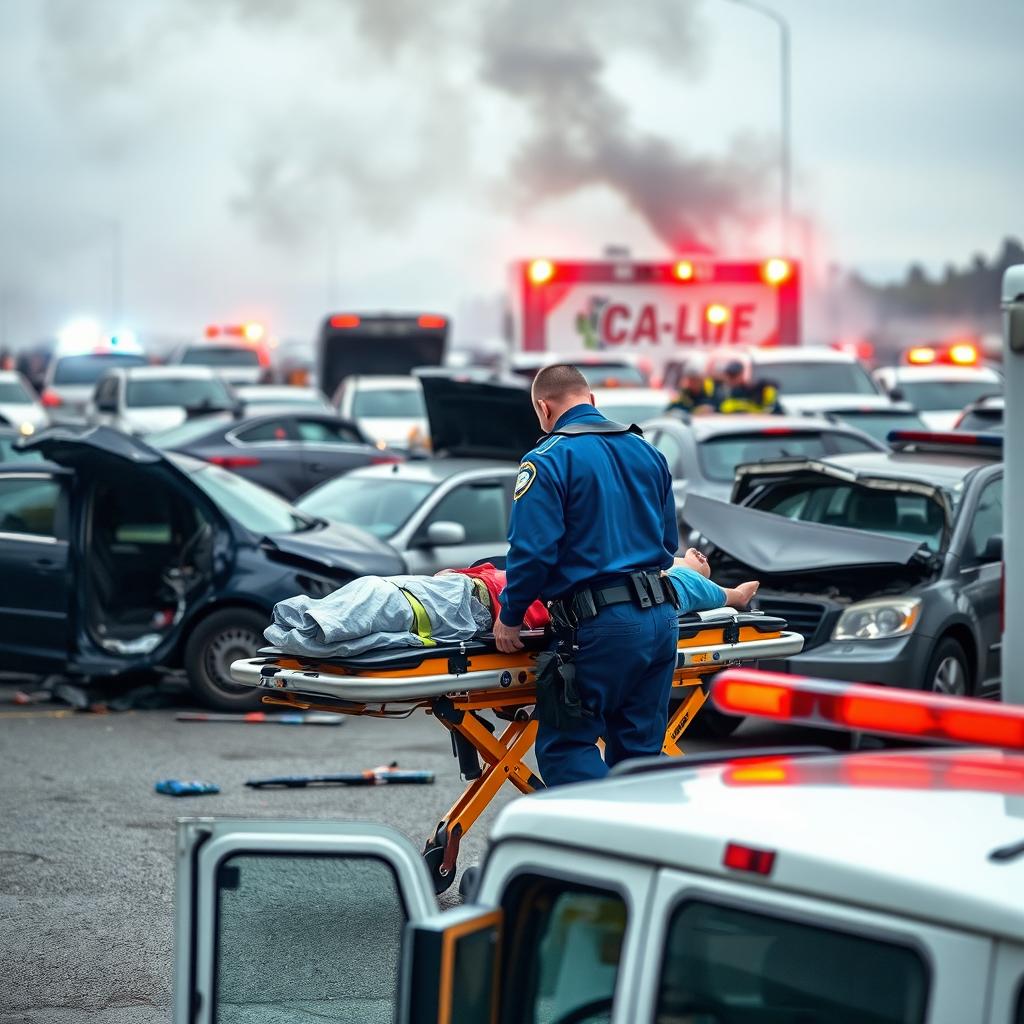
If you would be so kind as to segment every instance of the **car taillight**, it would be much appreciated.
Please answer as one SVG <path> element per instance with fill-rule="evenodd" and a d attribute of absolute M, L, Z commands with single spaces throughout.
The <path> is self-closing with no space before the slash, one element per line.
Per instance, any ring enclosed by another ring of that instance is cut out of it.
<path fill-rule="evenodd" d="M 377 465 L 398 463 L 402 461 L 401 456 L 391 455 L 380 455 L 371 458 L 371 464 Z"/>
<path fill-rule="evenodd" d="M 723 865 L 733 870 L 748 872 L 766 876 L 770 874 L 774 865 L 776 852 L 751 847 L 730 841 L 726 846 L 723 858 Z"/>
<path fill-rule="evenodd" d="M 231 470 L 241 468 L 251 468 L 261 465 L 261 459 L 251 456 L 240 456 L 210 456 L 207 461 L 222 468 Z"/>
<path fill-rule="evenodd" d="M 62 404 L 62 400 L 60 396 L 50 389 L 46 389 L 42 393 L 40 397 L 41 404 L 46 407 L 51 408 L 57 407 Z"/>
<path fill-rule="evenodd" d="M 330 326 L 337 329 L 351 329 L 359 327 L 362 319 L 357 315 L 353 314 L 338 314 L 330 317 Z"/>
<path fill-rule="evenodd" d="M 447 325 L 447 321 L 445 317 L 436 315 L 425 314 L 419 316 L 417 322 L 419 327 L 425 329 L 442 329 Z"/>

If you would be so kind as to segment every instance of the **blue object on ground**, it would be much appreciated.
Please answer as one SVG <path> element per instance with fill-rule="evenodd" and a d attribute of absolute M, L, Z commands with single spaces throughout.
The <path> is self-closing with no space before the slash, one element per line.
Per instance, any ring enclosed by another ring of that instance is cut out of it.
<path fill-rule="evenodd" d="M 155 791 L 161 794 L 175 796 L 187 796 L 215 794 L 220 792 L 219 786 L 215 784 L 196 780 L 188 781 L 173 779 L 159 780 L 155 785 Z"/>

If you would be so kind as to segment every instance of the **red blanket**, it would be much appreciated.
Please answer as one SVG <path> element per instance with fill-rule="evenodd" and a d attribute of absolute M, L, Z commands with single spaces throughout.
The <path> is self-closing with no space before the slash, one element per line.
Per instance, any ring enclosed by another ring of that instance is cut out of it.
<path fill-rule="evenodd" d="M 469 568 L 451 570 L 454 572 L 478 579 L 485 585 L 491 598 L 492 610 L 497 618 L 501 606 L 499 597 L 505 586 L 506 574 L 490 563 L 484 564 Z M 524 629 L 542 629 L 549 623 L 550 616 L 543 602 L 535 601 L 529 607 L 524 618 Z"/>

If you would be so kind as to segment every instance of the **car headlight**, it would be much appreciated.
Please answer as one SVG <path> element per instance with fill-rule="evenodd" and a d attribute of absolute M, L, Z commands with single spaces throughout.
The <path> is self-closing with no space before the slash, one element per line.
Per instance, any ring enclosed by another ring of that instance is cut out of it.
<path fill-rule="evenodd" d="M 864 601 L 852 605 L 843 611 L 833 631 L 832 640 L 855 640 L 888 638 L 908 634 L 913 630 L 920 615 L 921 598 L 895 597 Z"/>

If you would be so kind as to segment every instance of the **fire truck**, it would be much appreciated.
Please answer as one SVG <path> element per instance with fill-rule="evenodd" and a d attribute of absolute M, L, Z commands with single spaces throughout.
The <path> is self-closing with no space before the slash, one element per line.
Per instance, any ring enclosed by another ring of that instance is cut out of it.
<path fill-rule="evenodd" d="M 796 345 L 800 339 L 800 277 L 798 264 L 778 257 L 758 262 L 736 262 L 697 257 L 665 262 L 642 262 L 630 260 L 564 261 L 542 258 L 513 263 L 510 270 L 510 298 L 507 321 L 514 351 L 575 355 L 590 350 L 641 357 L 657 374 L 695 349 L 732 345 L 755 346 Z"/>

